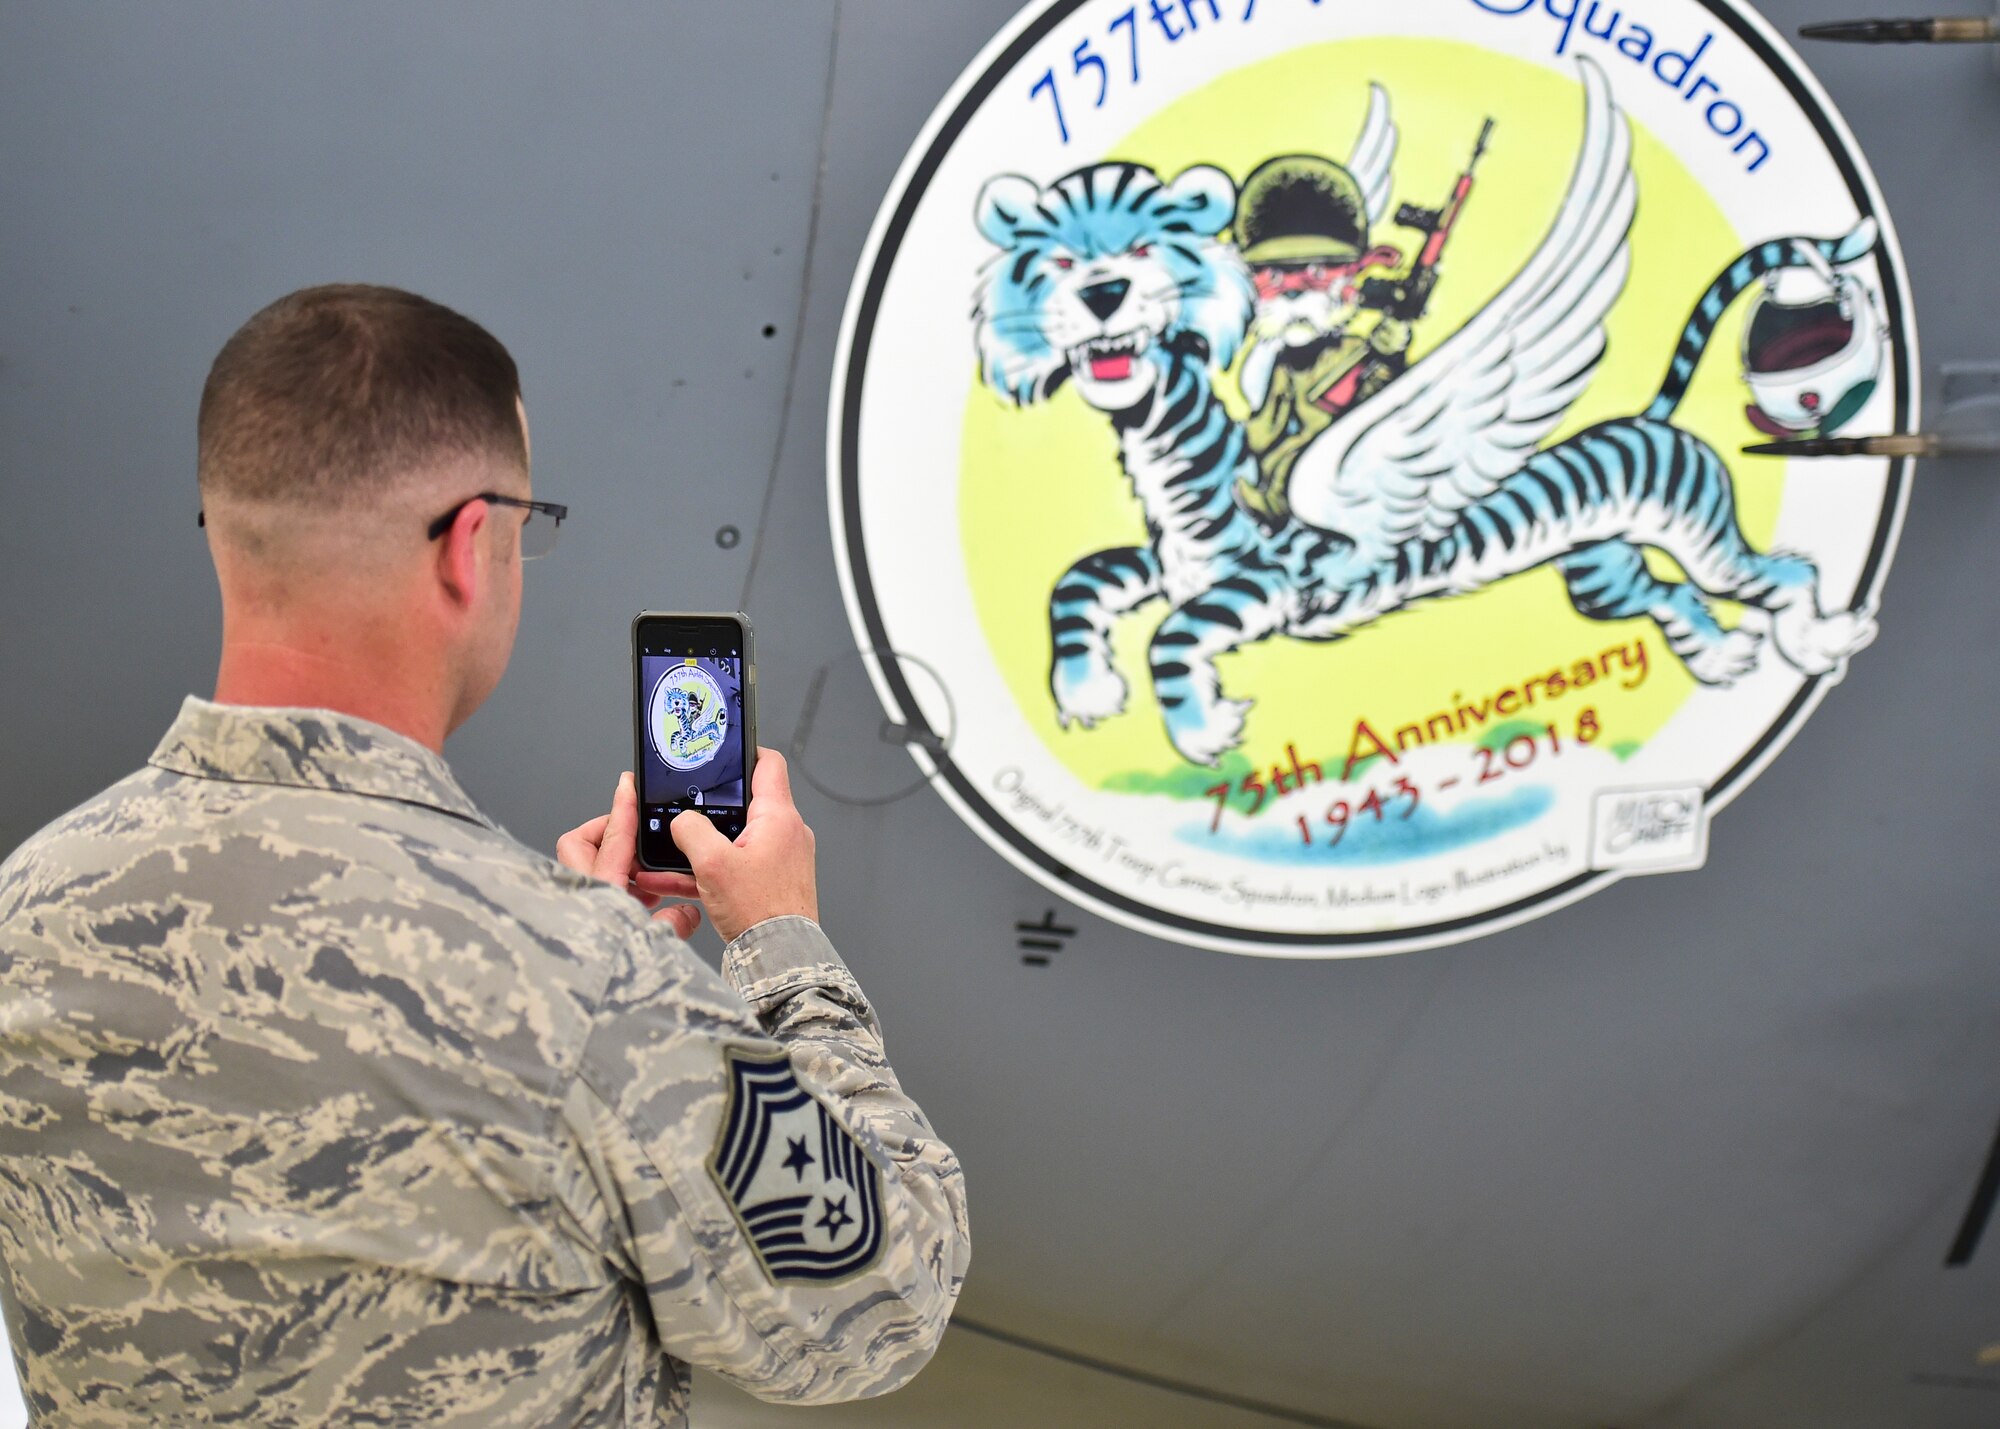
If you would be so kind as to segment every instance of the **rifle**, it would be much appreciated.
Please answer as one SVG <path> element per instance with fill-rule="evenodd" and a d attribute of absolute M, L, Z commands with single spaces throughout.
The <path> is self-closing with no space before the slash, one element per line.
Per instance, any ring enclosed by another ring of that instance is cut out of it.
<path fill-rule="evenodd" d="M 1408 272 L 1398 277 L 1365 278 L 1360 286 L 1359 304 L 1405 322 L 1413 322 L 1422 317 L 1438 277 L 1437 263 L 1473 185 L 1473 170 L 1487 145 L 1495 120 L 1486 119 L 1466 167 L 1444 207 L 1432 210 L 1409 204 L 1400 205 L 1393 221 L 1399 226 L 1423 232 L 1427 239 Z"/>

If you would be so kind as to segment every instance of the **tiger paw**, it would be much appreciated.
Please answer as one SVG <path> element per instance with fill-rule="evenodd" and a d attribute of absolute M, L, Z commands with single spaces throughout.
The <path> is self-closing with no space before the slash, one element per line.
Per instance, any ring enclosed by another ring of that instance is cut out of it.
<path fill-rule="evenodd" d="M 1056 703 L 1059 725 L 1066 727 L 1073 721 L 1085 728 L 1124 712 L 1128 689 L 1123 678 L 1105 661 L 1085 656 L 1058 659 L 1052 672 L 1051 689 Z"/>
<path fill-rule="evenodd" d="M 1862 607 L 1828 616 L 1819 616 L 1806 601 L 1775 613 L 1772 623 L 1773 637 L 1781 655 L 1802 673 L 1813 676 L 1831 675 L 1838 680 L 1848 659 L 1873 641 L 1878 631 L 1871 608 Z"/>
<path fill-rule="evenodd" d="M 1704 685 L 1726 689 L 1758 667 L 1761 636 L 1741 629 L 1727 633 L 1722 639 L 1704 645 L 1686 656 L 1685 663 L 1691 674 Z"/>
<path fill-rule="evenodd" d="M 1253 701 L 1216 700 L 1201 709 L 1192 703 L 1165 712 L 1169 738 L 1183 757 L 1198 765 L 1214 767 L 1222 755 L 1240 744 L 1243 727 Z"/>

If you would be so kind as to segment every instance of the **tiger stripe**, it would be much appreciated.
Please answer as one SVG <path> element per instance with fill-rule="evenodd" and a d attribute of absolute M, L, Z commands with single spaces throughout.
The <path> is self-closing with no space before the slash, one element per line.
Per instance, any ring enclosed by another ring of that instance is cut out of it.
<path fill-rule="evenodd" d="M 1671 418 L 1685 394 L 1722 314 L 1751 284 L 1779 269 L 1807 265 L 1800 246 L 1811 247 L 1831 265 L 1853 262 L 1865 253 L 1874 241 L 1874 229 L 1866 223 L 1841 239 L 1786 238 L 1767 241 L 1739 255 L 1709 286 L 1695 304 L 1672 359 L 1663 386 L 1642 415 L 1657 422 Z"/>

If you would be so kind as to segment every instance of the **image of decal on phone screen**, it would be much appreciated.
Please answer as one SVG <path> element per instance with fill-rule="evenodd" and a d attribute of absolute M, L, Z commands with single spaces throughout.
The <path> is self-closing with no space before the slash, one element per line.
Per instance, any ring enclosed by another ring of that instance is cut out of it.
<path fill-rule="evenodd" d="M 640 657 L 646 734 L 640 799 L 648 828 L 670 827 L 673 816 L 686 809 L 701 809 L 723 834 L 733 838 L 742 831 L 746 802 L 741 658 L 733 653 L 683 650 L 659 653 L 648 650 Z"/>

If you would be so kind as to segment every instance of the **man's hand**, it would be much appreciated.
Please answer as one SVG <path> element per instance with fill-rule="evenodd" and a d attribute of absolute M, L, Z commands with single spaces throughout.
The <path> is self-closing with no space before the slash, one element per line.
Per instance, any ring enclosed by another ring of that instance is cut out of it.
<path fill-rule="evenodd" d="M 671 826 L 675 841 L 692 866 L 695 890 L 716 929 L 727 942 L 768 918 L 794 914 L 817 919 L 814 837 L 794 805 L 785 758 L 773 750 L 760 748 L 752 782 L 752 796 L 743 833 L 733 843 L 716 830 L 704 814 L 690 810 L 678 815 Z M 641 885 L 668 892 L 649 875 L 642 876 Z"/>
<path fill-rule="evenodd" d="M 565 866 L 631 892 L 645 907 L 656 908 L 662 896 L 691 896 L 695 888 L 685 875 L 643 872 L 635 870 L 639 811 L 634 779 L 629 772 L 622 774 L 614 793 L 611 811 L 569 831 L 558 840 L 555 856 Z M 658 908 L 653 917 L 669 924 L 684 940 L 701 924 L 701 909 L 693 904 L 681 903 Z"/>

